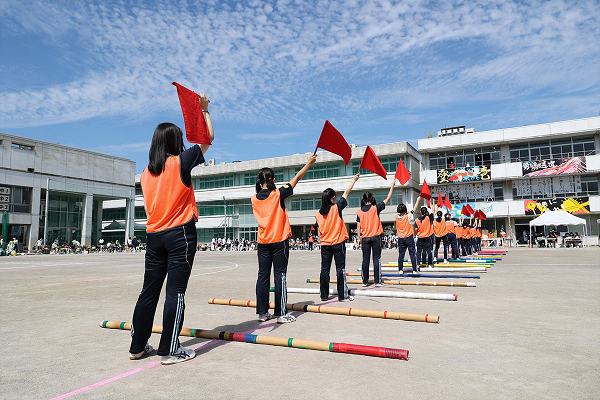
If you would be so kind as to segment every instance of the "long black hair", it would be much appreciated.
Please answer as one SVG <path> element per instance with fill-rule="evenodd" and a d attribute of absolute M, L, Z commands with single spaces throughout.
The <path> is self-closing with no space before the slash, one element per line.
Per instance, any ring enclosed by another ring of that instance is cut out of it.
<path fill-rule="evenodd" d="M 266 182 L 268 190 L 276 190 L 275 183 L 275 176 L 274 172 L 271 168 L 265 167 L 260 170 L 258 174 L 256 185 L 256 193 L 260 192 L 264 183 Z"/>
<path fill-rule="evenodd" d="M 322 192 L 322 203 L 319 212 L 323 216 L 328 214 L 331 208 L 332 204 L 331 199 L 336 196 L 336 194 L 335 190 L 331 188 L 328 188 Z"/>
<path fill-rule="evenodd" d="M 183 138 L 183 133 L 179 127 L 171 123 L 161 123 L 156 128 L 153 137 L 149 153 L 149 158 L 148 171 L 154 175 L 158 175 L 163 172 L 165 163 L 168 155 L 180 155 L 185 149 Z"/>
<path fill-rule="evenodd" d="M 363 207 L 367 205 L 377 205 L 376 199 L 375 198 L 371 192 L 368 191 L 364 193 L 361 199 L 361 207 Z"/>
<path fill-rule="evenodd" d="M 408 213 L 407 206 L 405 204 L 401 203 L 397 205 L 397 212 L 400 214 L 406 214 Z"/>

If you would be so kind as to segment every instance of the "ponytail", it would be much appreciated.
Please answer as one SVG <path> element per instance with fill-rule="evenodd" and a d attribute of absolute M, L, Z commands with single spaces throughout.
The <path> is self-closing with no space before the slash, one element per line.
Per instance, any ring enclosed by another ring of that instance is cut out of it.
<path fill-rule="evenodd" d="M 321 207 L 319 211 L 320 214 L 324 216 L 328 214 L 331 208 L 332 204 L 331 199 L 336 196 L 336 193 L 334 189 L 331 188 L 325 189 L 322 194 L 322 202 Z"/>
<path fill-rule="evenodd" d="M 265 167 L 260 170 L 258 174 L 256 185 L 256 193 L 259 193 L 262 189 L 262 185 L 266 183 L 268 190 L 276 190 L 275 183 L 275 176 L 274 172 L 271 168 Z"/>
<path fill-rule="evenodd" d="M 364 193 L 361 199 L 361 207 L 363 207 L 367 205 L 377 205 L 376 200 L 372 193 L 367 191 L 367 192 Z"/>

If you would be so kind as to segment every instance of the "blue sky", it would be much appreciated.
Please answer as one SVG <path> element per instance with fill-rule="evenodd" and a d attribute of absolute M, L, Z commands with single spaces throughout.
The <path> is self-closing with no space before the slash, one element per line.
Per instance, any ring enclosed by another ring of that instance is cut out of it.
<path fill-rule="evenodd" d="M 600 115 L 600 5 L 598 1 L 398 1 L 253 1 L 235 2 L 203 1 L 139 2 L 127 1 L 48 1 L 0 0 L 0 131 L 133 159 L 139 173 L 145 167 L 152 133 L 158 123 L 169 121 L 184 126 L 173 80 L 209 96 L 216 140 L 206 156 L 222 162 L 263 158 L 313 151 L 325 119 L 329 119 L 351 144 L 366 145 L 408 140 L 413 143 L 444 126 L 465 125 L 479 131 Z"/>

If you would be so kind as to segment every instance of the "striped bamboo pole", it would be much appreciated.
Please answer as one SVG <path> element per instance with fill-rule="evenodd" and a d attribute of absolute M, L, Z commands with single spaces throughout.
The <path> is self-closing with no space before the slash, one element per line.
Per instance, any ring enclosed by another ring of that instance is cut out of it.
<path fill-rule="evenodd" d="M 500 254 L 504 255 L 508 253 L 507 252 L 506 250 L 482 250 L 476 253 L 477 254 Z"/>
<path fill-rule="evenodd" d="M 441 268 L 463 268 L 467 267 L 467 263 L 436 263 L 434 267 Z M 490 263 L 476 263 L 468 265 L 468 267 L 475 266 L 491 267 L 494 265 Z M 399 263 L 395 262 L 391 262 L 386 264 L 382 264 L 382 267 L 397 267 Z M 422 268 L 426 268 L 429 266 L 426 264 L 420 264 L 419 266 Z M 406 264 L 410 262 L 407 262 L 403 265 L 412 265 L 410 264 Z"/>
<path fill-rule="evenodd" d="M 373 346 L 356 345 L 352 344 L 330 342 L 326 342 L 289 338 L 249 334 L 232 332 L 182 328 L 180 336 L 186 336 L 217 340 L 234 341 L 258 344 L 263 344 L 288 347 L 352 354 L 407 360 L 409 359 L 409 351 L 405 350 Z M 114 329 L 131 330 L 131 323 L 127 322 L 109 321 L 101 321 L 99 327 Z M 162 333 L 162 326 L 153 324 L 152 333 Z"/>
<path fill-rule="evenodd" d="M 360 290 L 350 289 L 349 294 L 353 296 L 378 297 L 399 298 L 421 299 L 434 300 L 457 301 L 457 294 L 424 293 L 387 291 L 371 290 Z M 312 288 L 287 288 L 287 293 L 315 294 L 320 295 L 320 289 Z M 337 289 L 330 288 L 330 294 L 334 295 L 338 295 Z M 269 291 L 274 292 L 274 287 L 271 287 Z"/>
<path fill-rule="evenodd" d="M 472 282 L 448 282 L 426 281 L 406 281 L 384 280 L 382 283 L 392 285 L 408 285 L 431 286 L 440 286 L 463 287 L 476 287 L 476 284 Z M 350 279 L 346 281 L 349 284 L 362 284 L 362 280 L 350 280 Z M 320 283 L 320 279 L 307 279 L 307 283 Z M 331 279 L 329 283 L 337 283 L 337 279 Z M 372 283 L 375 281 L 371 280 L 368 282 Z"/>
<path fill-rule="evenodd" d="M 467 267 L 449 267 L 443 268 L 431 267 L 433 268 L 424 267 L 420 268 L 420 271 L 425 272 L 441 272 L 448 273 L 452 272 L 475 273 L 487 273 L 487 267 L 481 267 L 469 266 Z M 398 273 L 399 269 L 396 265 L 395 267 L 382 267 L 381 269 L 383 273 Z M 368 270 L 372 273 L 374 272 L 372 267 Z M 405 268 L 411 268 L 408 264 Z M 356 270 L 360 271 L 361 269 L 360 267 Z"/>
<path fill-rule="evenodd" d="M 414 274 L 391 274 L 385 273 L 381 276 L 388 277 L 415 277 L 438 278 L 448 278 L 467 279 L 471 278 L 472 279 L 480 279 L 480 276 L 474 275 L 447 275 L 425 274 L 418 274 L 420 273 Z M 363 276 L 359 273 L 346 273 L 346 276 Z M 374 276 L 372 273 L 370 276 Z"/>
<path fill-rule="evenodd" d="M 481 258 L 477 259 L 471 259 L 465 258 L 463 259 L 448 259 L 449 263 L 462 263 L 460 264 L 469 263 L 490 264 L 496 263 L 496 259 L 485 259 Z M 442 258 L 437 258 L 436 261 L 438 262 L 442 262 L 445 260 Z M 409 258 L 402 261 L 406 262 L 410 262 Z"/>
<path fill-rule="evenodd" d="M 304 304 L 286 304 L 286 308 L 295 311 L 330 314 L 356 316 L 376 318 L 390 319 L 411 321 L 420 322 L 439 323 L 439 316 L 396 312 L 388 311 L 366 310 L 362 309 L 325 306 L 320 306 Z M 213 298 L 208 301 L 211 304 L 238 306 L 256 308 L 256 301 L 247 300 L 225 299 L 219 299 Z M 275 307 L 274 302 L 269 302 L 269 308 L 274 309 Z"/>

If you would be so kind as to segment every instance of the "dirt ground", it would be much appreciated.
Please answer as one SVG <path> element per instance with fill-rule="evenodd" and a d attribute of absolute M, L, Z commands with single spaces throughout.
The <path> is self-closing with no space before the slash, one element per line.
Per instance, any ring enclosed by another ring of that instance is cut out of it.
<path fill-rule="evenodd" d="M 357 344 L 406 349 L 410 351 L 409 361 L 301 349 L 181 337 L 182 345 L 197 349 L 196 359 L 177 365 L 161 366 L 157 354 L 132 362 L 128 357 L 130 331 L 102 329 L 98 325 L 101 320 L 130 321 L 143 278 L 143 253 L 0 257 L 1 335 L 5 348 L 1 356 L 0 399 L 49 399 L 63 396 L 85 399 L 148 399 L 179 398 L 240 399 L 284 396 L 291 399 L 406 398 L 422 399 L 565 398 L 600 398 L 600 249 L 521 249 L 510 249 L 506 257 L 480 276 L 476 287 L 387 286 L 376 290 L 458 294 L 458 302 L 357 296 L 352 303 L 330 302 L 332 306 L 440 315 L 440 324 L 297 312 L 297 321 L 291 324 L 257 323 L 255 309 L 207 304 L 210 297 L 255 300 L 257 261 L 255 252 L 198 252 L 186 296 L 185 327 Z M 319 278 L 320 252 L 291 251 L 287 277 L 288 287 L 318 288 L 318 284 L 305 283 L 307 278 Z M 347 272 L 355 272 L 362 256 L 357 250 L 347 252 Z M 321 302 L 318 295 L 289 294 L 289 302 Z M 383 250 L 382 262 L 397 261 L 396 250 Z M 157 347 L 159 335 L 152 335 L 150 343 Z M 161 303 L 154 322 L 161 324 Z"/>

